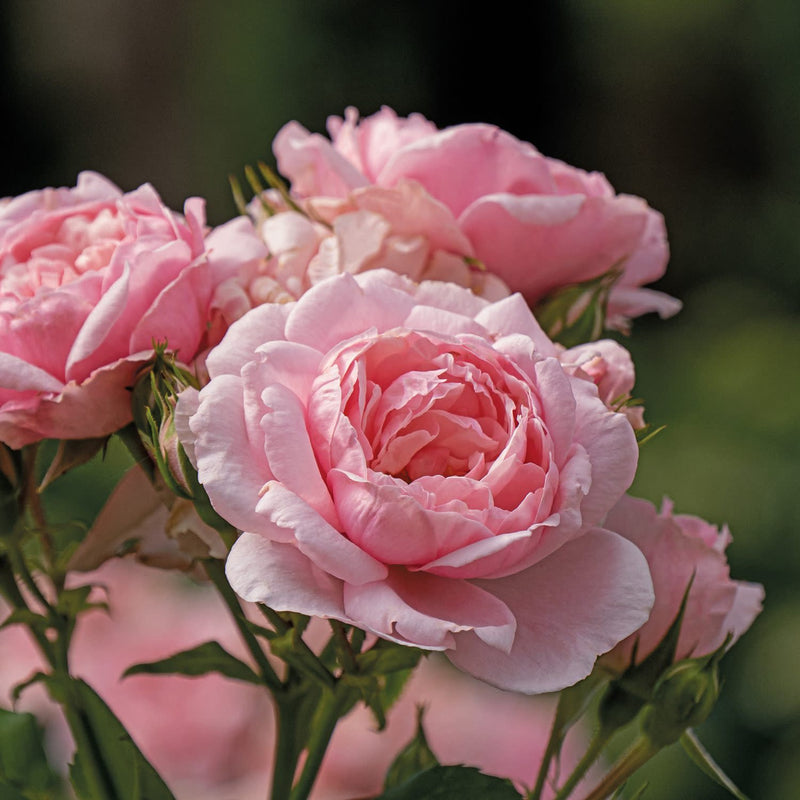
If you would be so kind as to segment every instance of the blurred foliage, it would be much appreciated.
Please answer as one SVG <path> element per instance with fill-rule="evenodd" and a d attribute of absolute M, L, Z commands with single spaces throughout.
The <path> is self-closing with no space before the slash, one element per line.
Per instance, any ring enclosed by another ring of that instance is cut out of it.
<path fill-rule="evenodd" d="M 350 0 L 290 4 L 269 0 L 138 2 L 12 0 L 0 7 L 0 68 L 4 72 L 0 109 L 12 144 L 1 150 L 0 196 L 46 185 L 72 185 L 79 169 L 97 168 L 128 190 L 149 179 L 174 208 L 190 193 L 208 197 L 210 221 L 218 223 L 235 213 L 225 176 L 269 155 L 270 141 L 282 123 L 295 118 L 314 131 L 323 129 L 325 117 L 354 104 L 366 115 L 385 103 L 404 113 L 420 111 L 440 125 L 479 120 L 494 122 L 552 155 L 584 168 L 603 170 L 618 190 L 643 196 L 667 217 L 672 263 L 659 287 L 682 298 L 686 309 L 672 321 L 639 320 L 629 341 L 649 422 L 669 427 L 644 447 L 634 492 L 657 502 L 669 494 L 679 511 L 729 523 L 735 540 L 729 551 L 734 576 L 766 583 L 767 605 L 761 620 L 721 664 L 726 684 L 719 707 L 699 733 L 714 755 L 748 795 L 766 800 L 780 800 L 800 794 L 800 506 L 796 490 L 800 464 L 800 316 L 800 6 L 792 0 L 639 3 L 634 0 L 551 0 L 493 8 L 452 2 L 381 4 Z M 648 800 L 682 797 L 716 800 L 725 796 L 675 748 L 648 768 Z M 95 467 L 96 487 L 78 476 L 59 479 L 61 512 L 89 520 L 97 509 L 97 487 L 107 491 L 125 457 L 115 452 Z"/>

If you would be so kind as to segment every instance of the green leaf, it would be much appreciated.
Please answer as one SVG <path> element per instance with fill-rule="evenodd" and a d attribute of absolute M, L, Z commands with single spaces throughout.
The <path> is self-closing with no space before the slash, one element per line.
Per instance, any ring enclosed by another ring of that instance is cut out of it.
<path fill-rule="evenodd" d="M 138 674 L 179 674 L 189 676 L 199 676 L 212 672 L 216 672 L 233 679 L 261 685 L 262 681 L 251 667 L 229 653 L 217 641 L 209 641 L 188 650 L 183 651 L 161 660 L 154 662 L 137 664 L 130 667 L 124 672 L 123 677 Z"/>
<path fill-rule="evenodd" d="M 738 800 L 749 800 L 725 773 L 701 743 L 692 729 L 687 729 L 680 739 L 681 744 L 691 759 L 703 772 L 728 791 L 734 797 Z"/>
<path fill-rule="evenodd" d="M 70 694 L 72 702 L 67 711 L 67 718 L 78 745 L 74 763 L 71 768 L 71 778 L 79 797 L 95 800 L 86 777 L 89 763 L 96 765 L 113 787 L 114 795 L 119 800 L 176 800 L 163 780 L 137 747 L 131 736 L 98 694 L 82 680 L 72 679 L 66 684 L 51 678 L 50 689 L 57 696 L 65 692 Z M 91 747 L 91 752 L 87 752 L 83 747 Z"/>
<path fill-rule="evenodd" d="M 455 800 L 520 800 L 521 796 L 508 780 L 486 775 L 475 768 L 462 766 L 436 766 L 418 774 L 409 780 L 383 793 L 377 800 Z"/>
<path fill-rule="evenodd" d="M 73 440 L 60 440 L 57 448 L 56 453 L 38 487 L 38 493 L 44 491 L 50 484 L 70 470 L 89 462 L 96 455 L 107 446 L 110 436 L 105 437 Z"/>
<path fill-rule="evenodd" d="M 16 790 L 24 790 L 28 798 L 52 796 L 52 791 L 58 785 L 59 780 L 47 761 L 43 744 L 43 732 L 34 716 L 28 713 L 16 713 L 0 707 L 0 795 L 3 799 L 16 797 L 15 793 L 4 791 L 8 785 Z"/>
<path fill-rule="evenodd" d="M 424 731 L 423 722 L 425 707 L 421 705 L 417 707 L 417 726 L 415 734 L 411 741 L 400 751 L 389 768 L 384 784 L 384 790 L 388 790 L 409 780 L 418 774 L 428 769 L 439 766 L 439 762 L 429 745 Z"/>

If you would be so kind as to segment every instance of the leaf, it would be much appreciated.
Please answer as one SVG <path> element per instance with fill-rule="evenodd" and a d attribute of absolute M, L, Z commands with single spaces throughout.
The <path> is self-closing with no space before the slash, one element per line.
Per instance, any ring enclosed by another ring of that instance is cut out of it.
<path fill-rule="evenodd" d="M 217 672 L 229 678 L 261 685 L 262 682 L 255 672 L 247 664 L 230 654 L 217 641 L 210 641 L 155 662 L 142 663 L 131 666 L 124 672 L 123 677 L 139 674 L 179 674 L 187 676 L 199 676 L 213 672 Z"/>
<path fill-rule="evenodd" d="M 377 800 L 445 800 L 520 800 L 521 796 L 508 780 L 486 775 L 475 768 L 462 766 L 436 766 L 418 774 L 409 780 L 383 793 Z"/>
<path fill-rule="evenodd" d="M 105 437 L 73 440 L 60 440 L 56 453 L 38 487 L 37 491 L 41 493 L 53 482 L 70 470 L 86 463 L 106 447 L 110 436 Z"/>
<path fill-rule="evenodd" d="M 728 791 L 738 800 L 749 800 L 725 773 L 701 743 L 692 729 L 687 729 L 680 739 L 681 744 L 691 759 L 703 772 Z"/>
<path fill-rule="evenodd" d="M 400 751 L 389 768 L 384 784 L 384 790 L 388 790 L 409 780 L 418 774 L 426 770 L 439 765 L 439 762 L 429 745 L 424 731 L 423 722 L 425 707 L 421 704 L 417 709 L 417 726 L 415 734 L 411 741 Z"/>
<path fill-rule="evenodd" d="M 43 732 L 33 714 L 25 713 L 16 713 L 0 707 L 0 796 L 4 799 L 17 797 L 12 791 L 5 792 L 7 787 L 26 791 L 26 794 L 45 797 L 47 792 L 57 786 L 59 780 L 47 761 L 43 743 Z"/>
<path fill-rule="evenodd" d="M 72 678 L 66 684 L 50 676 L 50 691 L 57 696 L 64 693 L 72 694 L 73 703 L 66 709 L 68 721 L 74 737 L 79 744 L 70 773 L 74 786 L 80 797 L 94 799 L 94 795 L 89 792 L 89 784 L 86 777 L 89 758 L 94 765 L 99 760 L 101 770 L 113 786 L 114 796 L 119 800 L 176 800 L 160 776 L 140 751 L 128 732 L 98 694 L 82 680 Z M 85 752 L 80 742 L 92 746 L 93 752 Z"/>

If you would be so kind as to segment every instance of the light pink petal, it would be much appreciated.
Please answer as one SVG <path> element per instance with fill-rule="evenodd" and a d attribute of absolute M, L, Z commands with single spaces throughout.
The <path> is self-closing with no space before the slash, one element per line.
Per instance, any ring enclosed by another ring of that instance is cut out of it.
<path fill-rule="evenodd" d="M 505 336 L 523 334 L 534 342 L 536 354 L 545 357 L 554 356 L 556 352 L 555 346 L 542 329 L 532 313 L 527 303 L 520 293 L 516 293 L 488 305 L 475 316 L 475 321 L 483 326 L 497 339 Z"/>
<path fill-rule="evenodd" d="M 597 397 L 596 388 L 590 382 L 573 378 L 573 392 L 577 402 L 575 438 L 587 451 L 591 465 L 591 486 L 580 507 L 585 525 L 598 525 L 605 515 L 630 486 L 635 475 L 639 450 L 634 431 L 624 414 L 609 411 L 603 408 L 602 412 L 596 407 L 603 402 Z"/>
<path fill-rule="evenodd" d="M 275 480 L 265 486 L 257 508 L 260 513 L 266 515 L 277 527 L 292 534 L 299 550 L 328 573 L 349 583 L 357 585 L 383 579 L 387 573 L 387 568 L 364 551 L 325 521 L 317 512 L 300 497 Z"/>
<path fill-rule="evenodd" d="M 638 548 L 616 534 L 595 528 L 566 544 L 547 558 L 525 571 L 502 579 L 474 583 L 494 594 L 510 608 L 517 621 L 517 629 L 513 647 L 508 655 L 488 646 L 472 633 L 457 633 L 455 648 L 446 654 L 456 666 L 500 688 L 531 694 L 557 691 L 579 681 L 591 672 L 596 658 L 641 626 L 648 619 L 654 596 L 647 562 Z"/>
<path fill-rule="evenodd" d="M 339 527 L 340 523 L 330 494 L 321 474 L 313 452 L 306 427 L 305 406 L 289 388 L 279 384 L 266 386 L 261 396 L 265 411 L 260 423 L 265 435 L 266 455 L 270 471 L 286 488 L 298 495 L 332 526 Z"/>
<path fill-rule="evenodd" d="M 4 352 L 0 352 L 0 385 L 5 395 L 5 389 L 20 392 L 31 391 L 57 393 L 64 389 L 64 383 L 44 370 L 25 360 Z"/>
<path fill-rule="evenodd" d="M 276 157 L 279 171 L 291 181 L 293 191 L 300 195 L 345 197 L 350 191 L 368 183 L 367 179 L 350 162 L 334 149 L 330 141 L 318 134 L 311 134 L 302 126 L 295 122 L 291 122 L 283 126 L 276 136 L 273 145 L 273 152 Z"/>
<path fill-rule="evenodd" d="M 130 265 L 126 263 L 120 277 L 104 294 L 92 310 L 74 341 L 66 365 L 66 374 L 68 379 L 82 380 L 85 376 L 81 363 L 89 360 L 106 340 L 111 329 L 124 312 L 129 295 L 131 275 Z"/>
<path fill-rule="evenodd" d="M 268 257 L 267 245 L 262 241 L 249 218 L 241 216 L 213 229 L 205 239 L 205 246 L 214 286 L 236 276 L 243 270 L 244 266 Z"/>
<path fill-rule="evenodd" d="M 345 608 L 349 616 L 380 635 L 397 638 L 410 644 L 428 649 L 440 649 L 452 647 L 454 633 L 470 631 L 481 641 L 501 652 L 508 651 L 513 641 L 516 624 L 507 606 L 490 593 L 467 582 L 418 573 L 413 574 L 402 570 L 394 570 L 386 581 L 355 587 L 345 584 L 344 593 Z"/>
<path fill-rule="evenodd" d="M 286 324 L 286 339 L 313 346 L 323 352 L 354 335 L 372 328 L 382 331 L 401 325 L 413 305 L 413 300 L 408 294 L 393 287 L 390 279 L 384 282 L 379 277 L 357 282 L 351 275 L 345 273 L 325 281 L 311 288 L 293 307 Z M 364 275 L 376 276 L 375 270 Z"/>
<path fill-rule="evenodd" d="M 189 266 L 160 293 L 138 322 L 129 340 L 130 352 L 152 349 L 154 342 L 166 342 L 169 349 L 177 354 L 182 362 L 189 363 L 195 356 L 208 319 L 208 308 L 211 292 L 208 264 L 204 261 Z"/>
<path fill-rule="evenodd" d="M 475 318 L 487 305 L 487 301 L 467 288 L 438 280 L 427 280 L 420 283 L 415 293 L 416 300 L 421 304 L 443 309 L 466 317 Z M 485 324 L 478 319 L 479 324 Z"/>
<path fill-rule="evenodd" d="M 79 439 L 106 436 L 119 430 L 131 421 L 131 388 L 136 373 L 149 356 L 147 353 L 118 361 L 94 372 L 82 384 L 70 380 L 58 395 L 39 395 L 16 403 L 5 403 L 0 411 L 0 439 L 15 449 L 44 438 Z"/>
<path fill-rule="evenodd" d="M 338 619 L 350 623 L 343 609 L 341 582 L 320 569 L 293 546 L 272 542 L 254 534 L 245 532 L 235 542 L 227 559 L 226 572 L 229 582 L 236 593 L 246 601 L 263 603 L 276 611 L 291 611 L 317 617 Z"/>
<path fill-rule="evenodd" d="M 555 188 L 545 159 L 530 145 L 491 125 L 483 124 L 466 124 L 452 127 L 403 147 L 388 160 L 375 181 L 381 185 L 393 186 L 401 179 L 413 179 L 422 184 L 429 193 L 449 207 L 456 217 L 477 198 L 491 193 L 506 192 L 517 195 L 532 193 L 553 192 Z"/>
<path fill-rule="evenodd" d="M 429 510 L 402 488 L 392 484 L 380 484 L 361 479 L 337 469 L 332 469 L 327 477 L 343 527 L 349 538 L 365 551 L 386 564 L 422 565 L 437 558 L 443 554 L 491 536 L 491 532 L 481 522 L 467 518 L 462 513 Z"/>
<path fill-rule="evenodd" d="M 681 301 L 666 294 L 651 289 L 622 286 L 615 286 L 610 293 L 608 306 L 607 327 L 627 331 L 626 323 L 629 318 L 639 316 L 646 313 L 655 312 L 663 319 L 669 318 L 680 311 L 682 307 Z"/>
<path fill-rule="evenodd" d="M 206 365 L 211 377 L 225 374 L 238 375 L 244 364 L 257 358 L 256 353 L 258 347 L 266 342 L 285 339 L 284 330 L 287 317 L 291 306 L 287 304 L 266 304 L 254 308 L 233 324 L 224 338 L 209 354 Z"/>
<path fill-rule="evenodd" d="M 476 256 L 514 290 L 522 293 L 529 302 L 536 302 L 557 288 L 598 277 L 615 267 L 623 267 L 625 258 L 635 251 L 646 223 L 647 204 L 637 198 L 625 196 L 608 199 L 580 195 L 558 196 L 521 196 L 496 194 L 482 197 L 465 210 L 459 221 L 474 247 Z"/>
<path fill-rule="evenodd" d="M 256 506 L 262 487 L 274 477 L 269 471 L 263 452 L 250 437 L 245 420 L 244 399 L 241 380 L 237 376 L 221 375 L 200 392 L 198 409 L 188 422 L 195 439 L 194 446 L 199 478 L 213 500 L 214 507 L 221 516 L 237 528 L 260 533 L 282 535 L 265 516 L 257 513 Z"/>

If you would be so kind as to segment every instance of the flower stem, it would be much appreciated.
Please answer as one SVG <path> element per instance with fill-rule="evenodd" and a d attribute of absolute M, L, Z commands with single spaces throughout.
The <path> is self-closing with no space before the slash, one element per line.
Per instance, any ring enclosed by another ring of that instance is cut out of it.
<path fill-rule="evenodd" d="M 588 795 L 584 796 L 584 800 L 604 800 L 609 797 L 621 786 L 643 765 L 658 752 L 659 748 L 651 743 L 647 737 L 641 735 Z"/>
<path fill-rule="evenodd" d="M 290 797 L 293 779 L 299 756 L 296 740 L 295 719 L 298 710 L 283 696 L 275 696 L 275 719 L 276 723 L 274 757 L 271 792 L 268 800 L 286 800 Z"/>
<path fill-rule="evenodd" d="M 208 559 L 204 562 L 206 571 L 228 608 L 244 642 L 260 671 L 263 682 L 276 695 L 285 691 L 285 687 L 269 662 L 263 650 L 248 625 L 237 596 L 229 584 L 225 575 L 223 562 L 215 559 Z"/>
<path fill-rule="evenodd" d="M 554 800 L 566 800 L 577 785 L 597 759 L 614 732 L 601 725 L 591 740 L 586 751 L 566 781 L 556 794 Z"/>
<path fill-rule="evenodd" d="M 339 683 L 333 691 L 325 690 L 311 726 L 311 734 L 307 747 L 307 757 L 300 776 L 290 795 L 290 800 L 306 800 L 313 786 L 333 732 L 338 722 L 353 699 L 351 694 Z"/>
<path fill-rule="evenodd" d="M 552 761 L 560 750 L 562 742 L 562 738 L 558 729 L 558 716 L 557 713 L 554 717 L 553 723 L 534 787 L 527 795 L 526 800 L 540 800 L 542 792 L 544 788 Z"/>

